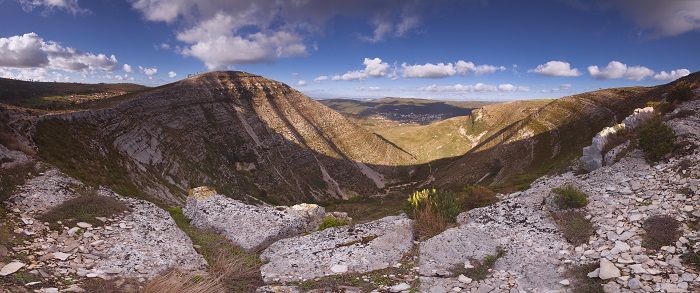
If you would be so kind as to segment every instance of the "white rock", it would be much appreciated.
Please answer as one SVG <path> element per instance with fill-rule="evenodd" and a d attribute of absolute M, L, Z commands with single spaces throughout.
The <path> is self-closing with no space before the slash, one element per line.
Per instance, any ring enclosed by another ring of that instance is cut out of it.
<path fill-rule="evenodd" d="M 92 226 L 93 225 L 85 222 L 78 222 L 76 225 L 81 228 L 88 229 L 86 228 L 91 228 Z"/>
<path fill-rule="evenodd" d="M 60 252 L 54 252 L 53 254 L 53 258 L 56 259 L 63 261 L 67 260 L 71 255 L 72 254 Z"/>
<path fill-rule="evenodd" d="M 345 273 L 349 270 L 348 269 L 347 265 L 336 264 L 336 265 L 331 266 L 330 270 L 335 273 Z"/>
<path fill-rule="evenodd" d="M 604 280 L 619 277 L 621 276 L 620 270 L 611 262 L 605 258 L 601 258 L 598 276 L 599 278 Z"/>
<path fill-rule="evenodd" d="M 407 290 L 411 288 L 409 284 L 405 283 L 400 283 L 389 288 L 389 291 L 392 292 L 399 292 Z"/>
<path fill-rule="evenodd" d="M 563 279 L 565 280 L 562 280 L 558 283 L 564 286 L 568 286 L 570 285 L 570 281 L 567 279 Z"/>
<path fill-rule="evenodd" d="M 20 269 L 25 266 L 25 264 L 21 262 L 11 262 L 0 269 L 0 276 L 6 276 L 12 274 L 16 272 Z"/>
<path fill-rule="evenodd" d="M 461 273 L 458 277 L 458 281 L 465 284 L 470 284 L 473 280 L 471 278 L 467 277 L 462 274 Z"/>

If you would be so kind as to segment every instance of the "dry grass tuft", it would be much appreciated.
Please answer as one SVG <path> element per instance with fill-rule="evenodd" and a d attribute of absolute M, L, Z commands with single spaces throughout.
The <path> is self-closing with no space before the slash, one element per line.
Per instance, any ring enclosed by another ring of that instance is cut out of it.
<path fill-rule="evenodd" d="M 584 214 L 578 211 L 564 211 L 552 213 L 552 217 L 567 241 L 573 245 L 577 246 L 583 244 L 588 243 L 590 236 L 595 235 L 595 230 L 590 220 L 586 219 Z"/>
<path fill-rule="evenodd" d="M 485 187 L 478 185 L 473 185 L 465 187 L 464 192 L 460 194 L 458 201 L 462 210 L 469 210 L 473 209 L 487 206 L 491 205 L 495 203 L 499 200 L 495 192 Z"/>
<path fill-rule="evenodd" d="M 680 227 L 680 223 L 672 217 L 665 215 L 659 215 L 650 217 L 644 222 L 643 227 L 645 234 L 643 237 L 642 246 L 648 249 L 657 250 L 664 246 L 672 245 L 679 239 L 682 234 Z"/>
<path fill-rule="evenodd" d="M 191 276 L 176 270 L 172 270 L 165 274 L 157 277 L 147 283 L 141 292 L 144 293 L 180 292 L 185 293 L 223 293 L 227 292 L 221 283 L 219 278 L 209 276 L 205 277 Z"/>
<path fill-rule="evenodd" d="M 449 223 L 433 206 L 428 204 L 415 209 L 413 213 L 415 238 L 419 240 L 427 239 L 436 235 L 447 229 Z"/>
<path fill-rule="evenodd" d="M 562 187 L 551 189 L 556 195 L 554 201 L 560 209 L 567 209 L 580 208 L 586 206 L 588 203 L 588 199 L 587 195 L 575 187 L 570 185 L 567 185 Z"/>

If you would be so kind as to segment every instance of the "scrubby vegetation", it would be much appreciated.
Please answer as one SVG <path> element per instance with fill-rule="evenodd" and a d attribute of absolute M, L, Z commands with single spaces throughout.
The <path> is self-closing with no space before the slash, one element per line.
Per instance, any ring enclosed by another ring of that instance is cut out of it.
<path fill-rule="evenodd" d="M 476 260 L 471 260 L 470 263 L 473 268 L 465 268 L 463 264 L 459 264 L 455 266 L 449 271 L 456 276 L 463 275 L 475 281 L 486 279 L 488 276 L 490 271 L 493 267 L 498 259 L 504 256 L 507 252 L 501 247 L 497 247 L 495 255 L 487 255 L 482 261 Z"/>
<path fill-rule="evenodd" d="M 646 158 L 650 162 L 654 162 L 658 161 L 675 149 L 674 141 L 675 135 L 672 129 L 665 125 L 659 118 L 656 118 L 651 120 L 641 127 L 639 133 L 639 148 L 643 150 Z"/>
<path fill-rule="evenodd" d="M 459 213 L 469 210 L 490 205 L 498 201 L 496 193 L 486 187 L 475 185 L 466 186 L 462 192 L 454 192 L 435 189 L 425 189 L 412 193 L 404 205 L 404 211 L 414 219 L 414 230 L 418 239 L 425 239 L 438 234 L 446 229 L 450 224 L 454 222 Z"/>
<path fill-rule="evenodd" d="M 95 226 L 103 225 L 103 222 L 96 219 L 96 217 L 110 217 L 116 214 L 129 210 L 129 208 L 121 201 L 112 197 L 98 195 L 93 191 L 85 191 L 80 196 L 66 201 L 45 213 L 38 218 L 42 221 L 52 223 L 59 221 L 68 222 L 66 221 L 85 222 L 89 223 Z"/>
<path fill-rule="evenodd" d="M 469 210 L 482 207 L 491 205 L 497 202 L 498 198 L 495 192 L 485 187 L 478 185 L 471 185 L 464 188 L 464 192 L 460 194 L 459 199 L 459 205 L 462 210 Z"/>
<path fill-rule="evenodd" d="M 169 208 L 170 214 L 180 229 L 190 237 L 196 249 L 209 263 L 209 276 L 196 278 L 198 282 L 184 282 L 181 273 L 173 273 L 162 277 L 158 284 L 153 284 L 153 289 L 165 289 L 190 288 L 176 286 L 195 286 L 191 288 L 207 288 L 214 279 L 223 286 L 225 292 L 251 292 L 263 284 L 259 269 L 262 264 L 256 254 L 247 252 L 235 245 L 223 236 L 213 231 L 201 230 L 190 225 L 189 221 L 184 215 L 180 207 Z M 162 290 L 149 292 L 183 292 L 177 290 L 173 291 Z M 162 287 L 170 284 L 176 287 Z M 197 292 L 210 292 L 208 291 L 193 291 Z M 171 282 L 166 280 L 172 278 Z"/>
<path fill-rule="evenodd" d="M 318 231 L 321 231 L 329 228 L 348 225 L 349 223 L 347 220 L 338 218 L 331 216 L 326 216 L 323 221 L 318 227 Z"/>
<path fill-rule="evenodd" d="M 591 278 L 586 275 L 599 267 L 599 262 L 593 262 L 591 263 L 578 265 L 572 267 L 568 270 L 567 275 L 571 282 L 570 292 L 575 293 L 604 293 L 603 286 L 602 286 L 606 281 L 599 278 Z"/>
<path fill-rule="evenodd" d="M 577 246 L 583 244 L 588 243 L 589 238 L 595 234 L 595 230 L 590 220 L 586 219 L 585 215 L 578 211 L 563 211 L 553 213 L 552 216 L 563 235 L 566 240 L 573 245 Z"/>
<path fill-rule="evenodd" d="M 687 84 L 683 84 L 676 87 L 672 90 L 669 93 L 667 97 L 670 101 L 676 102 L 680 102 L 689 101 L 693 99 L 694 95 L 692 88 L 688 85 Z"/>
<path fill-rule="evenodd" d="M 448 227 L 449 223 L 454 222 L 455 218 L 460 211 L 455 194 L 451 192 L 440 191 L 436 189 L 426 189 L 415 192 L 409 196 L 404 210 L 414 218 L 414 229 L 416 239 L 425 239 L 438 234 L 443 231 Z"/>
<path fill-rule="evenodd" d="M 26 163 L 20 164 L 12 168 L 4 169 L 0 169 L 0 202 L 7 200 L 14 192 L 18 186 L 22 185 L 34 173 L 36 173 L 33 162 L 28 162 Z"/>
<path fill-rule="evenodd" d="M 692 266 L 696 269 L 700 269 L 700 251 L 690 251 L 685 253 L 682 257 L 683 262 L 688 266 Z"/>
<path fill-rule="evenodd" d="M 553 200 L 559 208 L 564 209 L 582 208 L 588 204 L 588 199 L 587 195 L 579 190 L 575 187 L 571 185 L 567 185 L 562 187 L 551 189 L 556 195 Z"/>
<path fill-rule="evenodd" d="M 651 216 L 643 223 L 643 227 L 645 234 L 643 237 L 642 246 L 648 249 L 657 250 L 664 246 L 673 245 L 679 239 L 682 234 L 680 227 L 680 223 L 671 216 L 663 215 Z"/>

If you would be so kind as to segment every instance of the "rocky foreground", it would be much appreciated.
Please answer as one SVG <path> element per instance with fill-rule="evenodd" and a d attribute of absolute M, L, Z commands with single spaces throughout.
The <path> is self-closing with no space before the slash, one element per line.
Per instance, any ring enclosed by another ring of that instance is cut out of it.
<path fill-rule="evenodd" d="M 602 284 L 605 292 L 698 292 L 700 288 L 700 271 L 682 259 L 686 253 L 700 250 L 700 235 L 697 224 L 700 220 L 700 115 L 700 100 L 683 104 L 665 117 L 665 122 L 686 145 L 685 149 L 654 165 L 647 163 L 639 150 L 612 150 L 617 154 L 592 172 L 583 174 L 566 173 L 538 179 L 528 190 L 501 196 L 499 203 L 460 214 L 454 227 L 424 241 L 414 241 L 413 221 L 404 215 L 386 217 L 372 222 L 333 227 L 318 232 L 318 227 L 326 217 L 344 217 L 328 213 L 320 206 L 304 204 L 290 207 L 253 206 L 210 192 L 195 192 L 189 198 L 183 212 L 196 228 L 214 231 L 244 249 L 258 254 L 263 263 L 259 273 L 264 284 L 258 292 L 426 292 L 567 292 L 582 282 Z M 3 278 L 27 274 L 40 280 L 0 287 L 12 291 L 61 292 L 84 292 L 81 283 L 90 278 L 114 280 L 129 279 L 143 283 L 171 269 L 206 275 L 207 263 L 168 212 L 150 202 L 124 197 L 104 188 L 98 190 L 99 195 L 115 198 L 128 206 L 129 210 L 108 218 L 99 219 L 104 225 L 95 226 L 82 222 L 56 226 L 36 219 L 39 215 L 78 195 L 82 183 L 50 168 L 27 182 L 5 203 L 9 212 L 7 219 L 22 240 L 11 247 L 0 247 L 0 274 Z M 588 195 L 588 205 L 577 210 L 592 224 L 594 233 L 579 244 L 570 244 L 553 216 L 560 210 L 553 201 L 552 188 L 574 186 Z M 669 216 L 680 224 L 676 242 L 654 249 L 644 247 L 646 220 L 659 215 Z M 478 280 L 462 272 L 489 260 L 492 264 Z M 572 273 L 576 267 L 585 269 L 583 280 Z"/>

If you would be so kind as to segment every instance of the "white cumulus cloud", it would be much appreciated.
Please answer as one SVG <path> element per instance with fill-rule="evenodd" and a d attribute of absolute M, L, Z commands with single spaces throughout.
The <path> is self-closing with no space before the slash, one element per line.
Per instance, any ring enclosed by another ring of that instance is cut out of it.
<path fill-rule="evenodd" d="M 46 41 L 37 34 L 32 32 L 22 35 L 13 36 L 5 38 L 0 38 L 0 67 L 13 68 L 42 68 L 75 72 L 78 71 L 90 71 L 99 70 L 110 71 L 117 65 L 117 60 L 114 55 L 98 54 L 87 52 L 82 52 L 76 49 L 70 47 L 66 47 L 54 41 Z"/>
<path fill-rule="evenodd" d="M 419 91 L 436 92 L 452 92 L 456 93 L 477 92 L 525 92 L 530 91 L 530 88 L 525 86 L 518 86 L 510 84 L 506 84 L 492 85 L 481 83 L 477 83 L 473 85 L 456 84 L 454 85 L 437 85 L 435 84 L 424 87 L 417 88 Z"/>
<path fill-rule="evenodd" d="M 597 79 L 613 79 L 626 78 L 624 79 L 639 81 L 654 74 L 654 71 L 646 67 L 642 66 L 628 66 L 622 62 L 616 61 L 610 61 L 606 67 L 601 69 L 597 66 L 593 65 L 588 67 L 588 71 L 591 76 Z"/>
<path fill-rule="evenodd" d="M 379 58 L 364 58 L 363 64 L 366 66 L 363 70 L 359 70 L 349 71 L 341 75 L 335 75 L 330 79 L 335 80 L 342 80 L 346 81 L 355 80 L 360 80 L 365 79 L 369 77 L 378 77 L 387 76 L 390 67 L 388 63 L 384 62 Z M 326 80 L 328 78 L 325 76 L 320 76 L 315 79 L 318 81 Z"/>
<path fill-rule="evenodd" d="M 313 80 L 316 82 L 319 82 L 324 81 L 329 79 L 329 76 L 325 75 L 322 75 L 317 77 Z"/>
<path fill-rule="evenodd" d="M 502 71 L 506 70 L 506 67 L 502 66 L 489 65 L 487 64 L 481 65 L 477 65 L 472 62 L 467 62 L 463 60 L 460 60 L 455 63 L 455 68 L 457 73 L 464 75 L 466 75 L 472 72 L 477 76 L 485 74 L 489 74 L 494 73 L 498 71 Z"/>
<path fill-rule="evenodd" d="M 530 72 L 534 72 L 538 74 L 547 76 L 570 77 L 576 77 L 581 75 L 578 69 L 572 68 L 570 63 L 556 60 L 552 60 L 544 64 L 539 65 L 535 68 L 528 71 Z"/>
<path fill-rule="evenodd" d="M 688 75 L 691 73 L 688 69 L 678 69 L 676 70 L 671 70 L 670 72 L 662 71 L 654 75 L 653 78 L 655 80 L 668 81 L 672 81 Z"/>
<path fill-rule="evenodd" d="M 297 83 L 298 86 L 302 86 L 302 87 L 307 85 L 307 84 L 306 80 L 299 80 Z"/>
<path fill-rule="evenodd" d="M 169 71 L 168 74 L 169 77 L 172 78 L 176 77 L 177 75 L 177 73 L 173 71 Z"/>
<path fill-rule="evenodd" d="M 156 67 L 147 67 L 139 66 L 139 68 L 148 78 L 149 79 L 153 79 L 153 76 L 157 74 L 158 70 Z"/>
<path fill-rule="evenodd" d="M 436 64 L 428 63 L 422 65 L 418 64 L 414 65 L 408 65 L 406 62 L 401 65 L 402 69 L 402 73 L 403 77 L 410 78 L 442 78 L 451 76 L 457 73 L 456 69 L 452 63 L 440 63 Z"/>
<path fill-rule="evenodd" d="M 128 64 L 123 64 L 122 68 L 124 72 L 130 73 L 131 71 L 132 73 L 132 67 Z"/>

